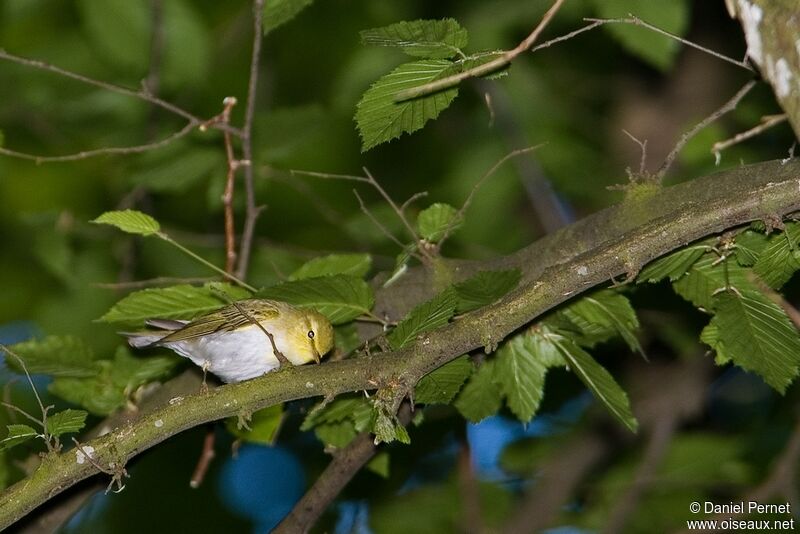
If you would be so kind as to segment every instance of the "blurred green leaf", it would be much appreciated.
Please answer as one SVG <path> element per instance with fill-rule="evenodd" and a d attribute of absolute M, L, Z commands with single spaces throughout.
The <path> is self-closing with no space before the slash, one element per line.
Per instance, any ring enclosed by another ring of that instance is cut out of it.
<path fill-rule="evenodd" d="M 449 288 L 428 301 L 417 306 L 405 317 L 387 337 L 387 341 L 394 350 L 398 350 L 424 333 L 447 324 L 454 314 L 457 303 L 457 299 L 455 291 Z"/>
<path fill-rule="evenodd" d="M 468 39 L 467 32 L 453 19 L 444 19 L 440 20 L 425 20 L 403 21 L 388 26 L 366 30 L 360 32 L 362 44 L 398 48 L 410 56 L 433 59 L 445 59 L 458 55 L 467 44 Z"/>
<path fill-rule="evenodd" d="M 276 435 L 284 416 L 283 405 L 277 404 L 254 412 L 251 417 L 246 423 L 246 427 L 239 428 L 239 418 L 235 417 L 227 418 L 225 422 L 226 429 L 237 438 L 246 442 L 268 445 L 273 444 Z"/>
<path fill-rule="evenodd" d="M 426 122 L 437 117 L 457 97 L 458 89 L 453 88 L 430 95 L 401 102 L 395 102 L 395 95 L 404 90 L 421 86 L 450 74 L 449 70 L 453 65 L 450 61 L 433 59 L 412 62 L 401 65 L 374 83 L 364 94 L 358 104 L 355 119 L 362 141 L 362 153 L 377 145 L 399 137 L 404 133 L 411 133 L 422 128 Z"/>
<path fill-rule="evenodd" d="M 343 274 L 291 281 L 263 289 L 258 292 L 259 297 L 283 301 L 300 307 L 313 308 L 327 317 L 334 325 L 348 322 L 361 315 L 369 313 L 374 304 L 374 297 L 372 289 L 362 279 Z"/>
<path fill-rule="evenodd" d="M 390 459 L 389 454 L 385 451 L 381 451 L 372 458 L 366 466 L 368 470 L 380 476 L 385 479 L 388 479 L 390 472 Z"/>
<path fill-rule="evenodd" d="M 265 35 L 294 18 L 304 9 L 313 3 L 313 0 L 265 0 L 263 10 L 263 31 Z"/>
<path fill-rule="evenodd" d="M 103 214 L 90 222 L 97 224 L 105 224 L 113 226 L 127 233 L 136 234 L 146 236 L 155 234 L 160 232 L 160 225 L 153 217 L 135 210 L 125 210 L 123 211 L 110 211 Z"/>
<path fill-rule="evenodd" d="M 349 324 L 334 326 L 335 348 L 342 354 L 347 354 L 354 350 L 362 344 L 358 334 L 357 329 L 354 323 Z"/>
<path fill-rule="evenodd" d="M 113 368 L 110 376 L 114 385 L 124 391 L 132 392 L 141 385 L 168 377 L 176 366 L 185 360 L 172 353 L 144 357 L 133 355 L 127 346 L 121 346 L 116 349 L 113 361 Z"/>
<path fill-rule="evenodd" d="M 224 158 L 220 151 L 215 149 L 193 148 L 173 154 L 171 152 L 168 158 L 160 158 L 153 161 L 148 161 L 148 167 L 130 175 L 129 179 L 132 184 L 140 185 L 153 192 L 183 193 L 190 187 L 216 172 L 219 180 L 224 182 L 225 172 L 225 163 Z"/>
<path fill-rule="evenodd" d="M 782 287 L 800 267 L 800 250 L 798 246 L 800 239 L 800 223 L 787 222 L 782 232 L 773 232 L 767 239 L 767 245 L 762 250 L 752 270 L 769 286 L 775 289 Z M 737 247 L 739 242 L 737 238 Z"/>
<path fill-rule="evenodd" d="M 92 42 L 94 50 L 110 64 L 134 77 L 143 78 L 146 74 L 148 64 L 150 43 L 151 17 L 147 2 L 124 0 L 79 0 L 77 3 L 84 28 Z"/>
<path fill-rule="evenodd" d="M 459 391 L 466 380 L 472 373 L 474 367 L 466 355 L 451 361 L 421 378 L 415 387 L 414 402 L 422 404 L 449 404 Z"/>
<path fill-rule="evenodd" d="M 334 423 L 349 419 L 355 422 L 361 422 L 371 419 L 372 407 L 368 399 L 362 396 L 341 396 L 324 406 L 319 404 L 308 413 L 299 430 L 306 431 L 323 424 Z"/>
<path fill-rule="evenodd" d="M 213 38 L 205 24 L 203 18 L 198 12 L 199 7 L 195 2 L 184 0 L 170 0 L 163 3 L 163 30 L 164 37 L 163 51 L 162 84 L 169 89 L 190 87 L 194 84 L 206 83 L 211 66 Z M 150 60 L 150 40 L 147 47 L 148 61 Z M 147 38 L 151 39 L 152 27 Z"/>
<path fill-rule="evenodd" d="M 118 302 L 104 315 L 98 320 L 102 322 L 135 325 L 141 325 L 148 319 L 191 319 L 199 315 L 210 312 L 223 307 L 228 304 L 216 291 L 212 290 L 210 285 L 199 287 L 188 285 L 178 285 L 164 288 L 149 288 L 131 293 Z M 212 286 L 218 290 L 224 291 L 232 300 L 239 300 L 250 296 L 248 292 L 240 288 L 227 284 L 220 284 Z"/>
<path fill-rule="evenodd" d="M 0 451 L 4 451 L 29 440 L 35 438 L 39 435 L 34 428 L 23 424 L 13 424 L 7 426 L 8 433 L 7 437 L 0 441 Z"/>
<path fill-rule="evenodd" d="M 682 37 L 688 28 L 690 11 L 688 2 L 684 0 L 670 0 L 655 2 L 648 0 L 592 0 L 599 17 L 611 19 L 626 18 L 631 14 L 669 33 Z M 637 27 L 632 24 L 617 23 L 604 26 L 628 51 L 660 70 L 666 70 L 670 68 L 680 47 L 679 43 L 670 38 L 643 27 Z"/>
<path fill-rule="evenodd" d="M 419 213 L 417 220 L 417 229 L 421 237 L 433 243 L 438 243 L 448 232 L 452 233 L 462 223 L 458 218 L 458 210 L 448 204 L 440 203 L 435 203 Z"/>
<path fill-rule="evenodd" d="M 459 393 L 455 401 L 454 405 L 463 416 L 471 422 L 476 423 L 487 417 L 495 414 L 500 409 L 502 401 L 502 393 L 495 381 L 495 359 L 490 359 L 484 361 L 471 376 L 469 380 Z"/>
<path fill-rule="evenodd" d="M 314 427 L 314 432 L 318 439 L 327 446 L 338 448 L 342 448 L 349 444 L 358 434 L 354 427 L 354 423 L 350 420 L 344 420 L 334 423 L 325 423 Z"/>
<path fill-rule="evenodd" d="M 67 433 L 76 433 L 83 429 L 88 412 L 81 410 L 67 409 L 48 416 L 46 421 L 47 431 L 51 436 L 57 437 Z"/>
<path fill-rule="evenodd" d="M 523 334 L 515 336 L 501 346 L 495 357 L 496 364 L 494 374 L 494 379 L 505 397 L 509 408 L 520 421 L 527 423 L 533 418 L 537 411 L 544 394 L 544 385 L 547 366 L 542 360 L 538 359 L 534 351 L 536 346 L 530 342 L 528 336 Z"/>
<path fill-rule="evenodd" d="M 6 356 L 6 364 L 18 373 L 22 373 L 26 370 L 32 374 L 47 374 L 52 376 L 71 377 L 84 377 L 93 376 L 99 373 L 94 354 L 90 346 L 82 340 L 74 336 L 49 336 L 41 340 L 32 340 L 12 345 L 9 349 L 21 359 L 24 364 L 24 369 L 16 357 L 10 354 Z"/>
<path fill-rule="evenodd" d="M 756 373 L 781 394 L 798 374 L 800 363 L 800 335 L 783 310 L 761 293 L 749 291 L 737 293 L 729 290 L 714 296 L 716 313 L 711 323 L 718 328 L 718 341 L 722 346 L 724 358 L 729 358 L 736 364 L 746 370 Z"/>
<path fill-rule="evenodd" d="M 289 280 L 297 280 L 339 274 L 344 274 L 362 278 L 369 272 L 372 264 L 372 257 L 368 254 L 332 254 L 330 255 L 318 257 L 308 261 L 296 270 L 289 276 Z"/>
<path fill-rule="evenodd" d="M 457 314 L 463 314 L 493 303 L 517 287 L 522 273 L 517 269 L 501 271 L 482 271 L 463 282 L 453 285 L 458 297 Z"/>

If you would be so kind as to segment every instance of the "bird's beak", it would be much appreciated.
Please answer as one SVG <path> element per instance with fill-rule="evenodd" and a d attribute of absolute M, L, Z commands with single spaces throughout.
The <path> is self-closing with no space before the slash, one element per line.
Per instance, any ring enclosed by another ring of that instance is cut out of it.
<path fill-rule="evenodd" d="M 319 364 L 321 363 L 321 359 L 319 354 L 315 347 L 312 346 L 312 350 L 315 362 L 317 363 L 315 364 Z"/>

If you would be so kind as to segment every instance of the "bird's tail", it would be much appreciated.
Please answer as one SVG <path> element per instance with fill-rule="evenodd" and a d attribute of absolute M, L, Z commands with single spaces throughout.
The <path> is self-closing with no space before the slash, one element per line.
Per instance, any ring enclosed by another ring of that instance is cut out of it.
<path fill-rule="evenodd" d="M 186 325 L 189 321 L 158 319 L 146 320 L 147 325 L 159 329 L 157 330 L 135 332 L 120 332 L 118 333 L 128 338 L 129 345 L 135 348 L 150 348 L 158 345 L 159 341 L 174 331 L 179 329 Z"/>

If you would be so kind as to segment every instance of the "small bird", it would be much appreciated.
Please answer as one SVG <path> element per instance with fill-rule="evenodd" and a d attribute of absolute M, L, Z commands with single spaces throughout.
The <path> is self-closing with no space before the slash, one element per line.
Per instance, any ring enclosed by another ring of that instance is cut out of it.
<path fill-rule="evenodd" d="M 320 362 L 321 357 L 332 349 L 334 342 L 333 328 L 327 318 L 316 311 L 297 308 L 284 302 L 262 299 L 249 299 L 236 302 L 190 321 L 155 319 L 146 321 L 146 325 L 159 329 L 141 332 L 125 333 L 131 346 L 137 348 L 166 347 L 191 360 L 205 371 L 209 371 L 228 383 L 238 382 L 262 375 L 279 367 L 281 362 L 274 349 L 284 356 L 292 365 L 302 365 L 313 361 Z"/>

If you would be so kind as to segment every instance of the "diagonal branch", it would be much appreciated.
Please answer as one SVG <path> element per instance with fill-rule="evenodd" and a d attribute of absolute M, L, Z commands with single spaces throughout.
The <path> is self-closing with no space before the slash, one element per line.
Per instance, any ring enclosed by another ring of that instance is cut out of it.
<path fill-rule="evenodd" d="M 470 269 L 520 268 L 523 272 L 520 287 L 498 302 L 465 315 L 450 324 L 423 335 L 403 349 L 313 366 L 291 367 L 244 383 L 224 385 L 206 394 L 186 396 L 135 421 L 83 444 L 94 448 L 94 460 L 100 465 L 122 465 L 143 451 L 187 429 L 212 421 L 301 398 L 334 396 L 346 392 L 380 389 L 397 383 L 412 384 L 431 371 L 461 355 L 498 341 L 576 294 L 621 275 L 634 272 L 653 259 L 698 238 L 765 217 L 779 217 L 800 210 L 800 161 L 793 160 L 784 165 L 777 161 L 739 167 L 661 190 L 649 198 L 633 200 L 601 211 L 555 233 L 514 254 L 487 262 L 470 264 Z M 77 463 L 74 449 L 60 454 L 47 454 L 33 475 L 0 493 L 0 530 L 10 525 L 42 503 L 99 471 L 89 463 Z"/>

